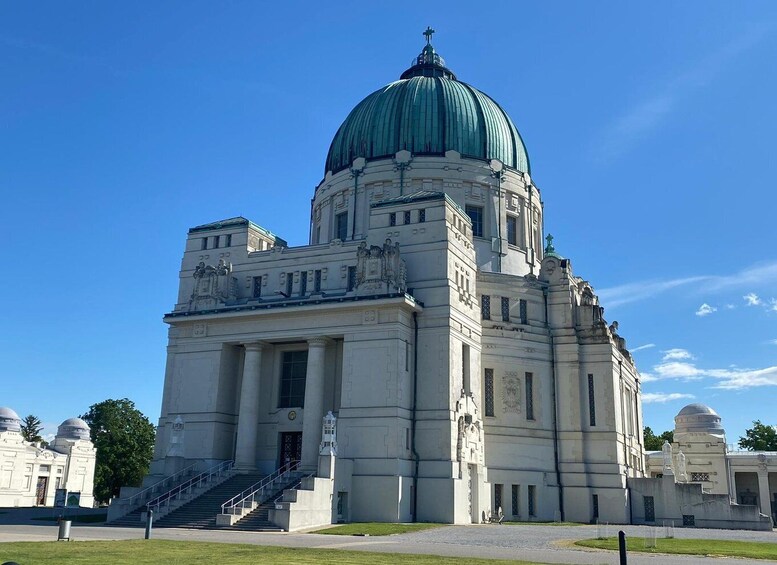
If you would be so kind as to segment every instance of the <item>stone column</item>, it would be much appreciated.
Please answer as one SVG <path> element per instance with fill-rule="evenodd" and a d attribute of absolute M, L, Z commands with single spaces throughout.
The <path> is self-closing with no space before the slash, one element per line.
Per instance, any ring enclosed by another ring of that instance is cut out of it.
<path fill-rule="evenodd" d="M 323 404 L 325 357 L 326 346 L 330 340 L 324 337 L 318 337 L 307 340 L 309 344 L 306 377 L 303 419 L 302 456 L 301 466 L 310 469 L 316 469 L 318 464 L 319 447 L 321 439 L 322 421 L 324 414 Z"/>
<path fill-rule="evenodd" d="M 259 410 L 259 400 L 261 369 L 263 343 L 246 343 L 245 348 L 245 355 L 239 408 L 235 457 L 235 465 L 238 470 L 244 470 L 248 471 L 256 469 L 256 450 Z"/>
<path fill-rule="evenodd" d="M 758 475 L 759 500 L 760 504 L 760 512 L 770 517 L 772 516 L 771 512 L 770 493 L 769 489 L 768 472 L 767 470 L 759 469 L 757 473 Z"/>

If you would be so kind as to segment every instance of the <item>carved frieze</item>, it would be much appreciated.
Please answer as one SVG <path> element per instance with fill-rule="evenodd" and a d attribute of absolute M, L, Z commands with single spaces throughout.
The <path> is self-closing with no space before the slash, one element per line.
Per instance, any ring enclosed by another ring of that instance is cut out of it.
<path fill-rule="evenodd" d="M 213 308 L 225 305 L 229 301 L 235 299 L 237 295 L 237 279 L 232 276 L 232 265 L 221 258 L 216 266 L 206 265 L 202 260 L 194 271 L 193 276 L 195 280 L 193 292 L 189 304 L 189 311 L 193 311 Z"/>
<path fill-rule="evenodd" d="M 375 294 L 385 292 L 406 292 L 406 264 L 400 257 L 399 243 L 392 244 L 391 239 L 387 239 L 382 247 L 375 245 L 368 247 L 366 242 L 362 242 L 357 251 L 356 281 L 356 288 L 357 294 Z"/>
<path fill-rule="evenodd" d="M 504 413 L 509 413 L 518 414 L 520 411 L 520 380 L 517 372 L 506 372 L 502 379 L 503 409 Z"/>

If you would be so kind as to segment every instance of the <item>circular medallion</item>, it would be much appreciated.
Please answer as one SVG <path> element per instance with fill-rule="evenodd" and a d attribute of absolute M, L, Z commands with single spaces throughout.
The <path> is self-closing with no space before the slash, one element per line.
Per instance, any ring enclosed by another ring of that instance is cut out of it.
<path fill-rule="evenodd" d="M 297 416 L 297 415 L 296 411 L 292 410 L 293 411 L 289 411 L 288 415 L 288 419 L 291 420 L 295 420 Z"/>

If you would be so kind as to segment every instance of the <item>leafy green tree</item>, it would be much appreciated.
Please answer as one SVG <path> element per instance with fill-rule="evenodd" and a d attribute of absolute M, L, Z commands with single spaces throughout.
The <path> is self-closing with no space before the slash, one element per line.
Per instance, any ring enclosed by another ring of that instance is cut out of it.
<path fill-rule="evenodd" d="M 36 443 L 41 442 L 45 444 L 45 442 L 40 434 L 43 428 L 41 420 L 33 415 L 28 415 L 22 420 L 21 427 L 21 434 L 24 440 L 29 442 Z"/>
<path fill-rule="evenodd" d="M 644 445 L 644 449 L 647 451 L 661 451 L 664 441 L 673 442 L 673 431 L 671 430 L 664 432 L 656 436 L 650 427 L 646 426 L 643 431 Z"/>
<path fill-rule="evenodd" d="M 91 406 L 88 412 L 80 417 L 90 426 L 92 441 L 97 449 L 94 490 L 95 498 L 100 502 L 106 502 L 112 497 L 118 495 L 121 486 L 139 486 L 148 470 L 153 453 L 155 430 L 148 418 L 135 408 L 134 402 L 126 398 L 121 400 L 109 399 Z"/>
<path fill-rule="evenodd" d="M 746 429 L 744 437 L 740 437 L 739 442 L 739 446 L 744 449 L 752 451 L 777 451 L 777 429 L 773 426 L 764 424 L 759 420 L 754 420 L 752 428 Z"/>

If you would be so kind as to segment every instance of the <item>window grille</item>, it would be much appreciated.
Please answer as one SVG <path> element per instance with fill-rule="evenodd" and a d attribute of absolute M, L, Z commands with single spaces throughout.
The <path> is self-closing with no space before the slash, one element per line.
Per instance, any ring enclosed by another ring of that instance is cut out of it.
<path fill-rule="evenodd" d="M 527 420 L 534 420 L 533 391 L 533 373 L 529 372 L 525 372 L 525 377 L 526 415 Z"/>
<path fill-rule="evenodd" d="M 473 237 L 483 237 L 483 208 L 481 207 L 466 205 L 465 208 L 466 213 L 470 218 L 472 223 Z"/>
<path fill-rule="evenodd" d="M 588 374 L 588 390 L 589 412 L 589 420 L 590 426 L 596 426 L 595 396 L 594 389 L 594 378 L 593 374 Z"/>
<path fill-rule="evenodd" d="M 280 387 L 279 408 L 300 407 L 304 407 L 305 382 L 306 376 L 308 351 L 285 351 L 282 357 L 282 365 Z"/>
<path fill-rule="evenodd" d="M 481 300 L 481 309 L 482 319 L 487 320 L 491 320 L 490 301 L 490 295 L 482 295 Z"/>
<path fill-rule="evenodd" d="M 485 368 L 484 385 L 484 406 L 485 416 L 494 416 L 494 371 L 490 368 Z"/>
<path fill-rule="evenodd" d="M 261 297 L 262 283 L 262 276 L 253 277 L 253 298 L 257 298 Z"/>
<path fill-rule="evenodd" d="M 510 302 L 508 297 L 501 297 L 501 310 L 502 320 L 506 322 L 510 322 Z"/>

